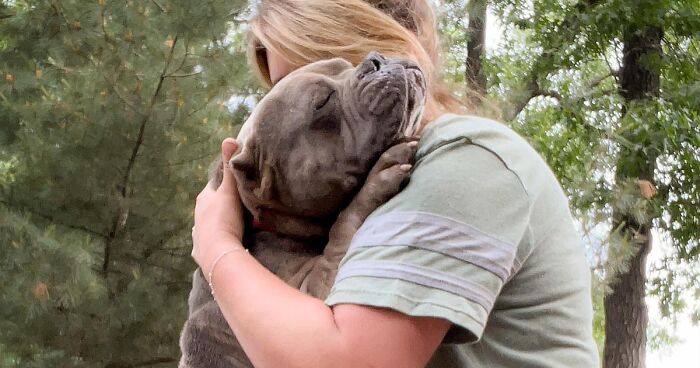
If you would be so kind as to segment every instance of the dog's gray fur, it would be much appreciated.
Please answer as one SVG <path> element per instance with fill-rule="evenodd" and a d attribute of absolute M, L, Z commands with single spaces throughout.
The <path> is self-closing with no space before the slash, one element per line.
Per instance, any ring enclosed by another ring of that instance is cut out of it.
<path fill-rule="evenodd" d="M 260 102 L 238 136 L 242 147 L 230 162 L 244 206 L 256 220 L 270 227 L 269 231 L 247 229 L 245 245 L 262 264 L 290 285 L 318 298 L 325 298 L 330 290 L 339 264 L 354 234 L 368 215 L 397 192 L 409 174 L 401 165 L 412 162 L 416 147 L 411 139 L 417 128 L 424 103 L 425 85 L 422 73 L 414 62 L 392 59 L 388 60 L 374 52 L 356 68 L 340 58 L 311 64 L 288 75 Z M 252 367 L 212 297 L 203 273 L 198 269 L 193 276 L 193 286 L 188 302 L 190 312 L 180 339 L 182 353 L 179 368 Z M 211 176 L 214 186 L 220 184 L 222 169 L 229 169 L 219 163 Z M 313 246 L 319 238 L 328 240 L 324 247 Z"/>

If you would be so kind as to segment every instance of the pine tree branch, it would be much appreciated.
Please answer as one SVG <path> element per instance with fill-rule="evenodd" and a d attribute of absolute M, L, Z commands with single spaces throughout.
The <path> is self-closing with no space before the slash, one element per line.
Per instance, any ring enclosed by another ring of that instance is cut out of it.
<path fill-rule="evenodd" d="M 25 206 L 13 204 L 4 200 L 0 200 L 0 204 L 2 204 L 7 207 L 12 208 L 18 211 L 25 211 L 37 216 L 53 224 L 58 225 L 62 227 L 68 228 L 73 230 L 82 231 L 101 238 L 107 238 L 107 235 L 83 226 L 70 224 L 64 222 L 59 220 L 52 216 L 44 213 L 35 209 Z"/>
<path fill-rule="evenodd" d="M 177 68 L 169 73 L 169 74 L 173 74 L 181 70 L 184 66 L 188 58 L 189 54 L 189 39 L 185 39 L 185 43 L 184 47 L 185 53 L 182 60 Z"/>
<path fill-rule="evenodd" d="M 138 115 L 142 115 L 142 113 L 137 106 L 132 103 L 125 98 L 119 91 L 117 87 L 117 81 L 121 75 L 123 68 L 119 67 L 113 72 L 117 75 L 112 81 L 106 74 L 102 73 L 103 78 L 108 84 L 110 88 L 119 99 L 133 111 Z M 100 70 L 100 66 L 93 58 L 89 58 L 96 70 Z"/>
<path fill-rule="evenodd" d="M 70 68 L 64 65 L 60 65 L 56 63 L 56 62 L 53 58 L 49 57 L 48 59 L 47 57 L 46 63 L 53 66 L 58 69 L 66 73 L 71 73 L 75 71 L 73 68 Z"/>
<path fill-rule="evenodd" d="M 140 124 L 138 136 L 136 143 L 132 150 L 132 153 L 125 171 L 122 183 L 122 197 L 126 198 L 130 175 L 141 147 L 144 142 L 145 129 L 151 116 L 156 102 L 162 88 L 163 83 L 166 77 L 166 72 L 173 58 L 174 50 L 178 40 L 178 36 L 176 35 L 173 40 L 165 65 L 159 79 L 154 93 L 150 101 L 148 110 Z"/>
<path fill-rule="evenodd" d="M 105 8 L 102 4 L 102 6 L 100 6 L 100 20 L 101 28 L 104 38 L 105 42 L 113 46 L 116 46 L 117 42 L 107 33 L 106 26 Z"/>
<path fill-rule="evenodd" d="M 119 188 L 121 198 L 126 200 L 130 191 L 129 185 L 132 171 L 140 151 L 144 143 L 145 131 L 147 125 L 153 112 L 154 107 L 159 96 L 165 79 L 167 71 L 173 59 L 174 51 L 178 41 L 178 36 L 176 34 L 170 47 L 170 50 L 153 95 L 149 104 L 148 110 L 140 124 L 138 136 L 132 151 Z M 125 200 L 123 206 L 113 219 L 112 226 L 108 237 L 105 243 L 102 269 L 103 277 L 107 277 L 110 259 L 110 255 L 112 246 L 117 237 L 126 223 L 129 213 L 129 208 Z"/>
<path fill-rule="evenodd" d="M 103 78 L 107 81 L 110 87 L 117 97 L 126 105 L 135 112 L 140 115 L 141 113 L 137 107 L 126 99 L 118 90 L 116 83 L 116 82 L 117 81 L 113 82 L 106 76 L 108 75 L 103 74 Z"/>
<path fill-rule="evenodd" d="M 151 0 L 163 13 L 167 13 L 167 12 L 166 8 L 157 1 L 155 0 Z"/>
<path fill-rule="evenodd" d="M 188 118 L 192 117 L 195 114 L 203 110 L 208 107 L 210 103 L 219 97 L 218 95 L 213 95 L 209 97 L 208 97 L 207 101 L 200 106 L 193 110 L 189 112 L 186 116 Z"/>
<path fill-rule="evenodd" d="M 198 75 L 202 73 L 202 71 L 199 71 L 197 72 L 176 75 L 174 74 L 167 75 L 164 77 L 169 78 L 183 78 Z"/>

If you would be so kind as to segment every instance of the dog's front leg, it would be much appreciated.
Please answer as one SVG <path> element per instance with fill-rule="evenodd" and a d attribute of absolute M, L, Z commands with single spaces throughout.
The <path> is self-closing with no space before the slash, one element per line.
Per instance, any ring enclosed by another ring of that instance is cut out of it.
<path fill-rule="evenodd" d="M 410 141 L 394 145 L 382 155 L 370 172 L 363 186 L 346 209 L 341 212 L 330 231 L 329 240 L 322 255 L 310 262 L 310 269 L 301 286 L 301 290 L 308 294 L 321 299 L 325 299 L 329 292 L 334 282 L 340 261 L 346 253 L 352 238 L 365 220 L 372 212 L 399 192 L 402 186 L 409 177 L 418 141 Z"/>

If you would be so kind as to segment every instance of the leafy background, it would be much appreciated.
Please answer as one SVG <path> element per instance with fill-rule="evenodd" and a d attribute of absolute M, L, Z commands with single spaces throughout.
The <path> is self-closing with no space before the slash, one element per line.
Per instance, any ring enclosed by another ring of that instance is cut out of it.
<path fill-rule="evenodd" d="M 262 93 L 246 67 L 244 0 L 61 1 L 0 1 L 0 272 L 0 367 L 116 367 L 175 366 L 179 357 L 178 338 L 184 319 L 193 263 L 189 256 L 192 205 L 223 137 L 234 135 Z M 472 90 L 484 93 L 478 113 L 498 118 L 525 136 L 553 168 L 567 193 L 584 239 L 595 281 L 596 337 L 603 353 L 606 329 L 606 298 L 616 295 L 615 280 L 630 273 L 629 265 L 647 244 L 620 226 L 620 217 L 645 226 L 653 235 L 652 256 L 645 272 L 651 319 L 642 342 L 651 353 L 676 349 L 689 325 L 700 321 L 699 254 L 700 214 L 700 3 L 696 0 L 615 0 L 607 1 L 531 0 L 435 1 L 445 42 L 444 76 L 464 98 L 473 98 Z M 622 86 L 627 42 L 650 29 L 662 29 L 662 36 L 640 63 L 660 79 L 657 88 L 633 100 Z M 629 156 L 652 162 L 650 177 L 620 173 Z"/>

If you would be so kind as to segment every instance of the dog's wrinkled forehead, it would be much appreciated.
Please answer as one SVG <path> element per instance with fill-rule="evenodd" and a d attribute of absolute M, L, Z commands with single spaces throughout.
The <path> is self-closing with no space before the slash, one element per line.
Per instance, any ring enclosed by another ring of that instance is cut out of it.
<path fill-rule="evenodd" d="M 316 75 L 321 75 L 329 79 L 340 80 L 349 76 L 354 70 L 353 65 L 345 59 L 337 58 L 312 63 L 295 70 L 278 82 L 269 94 L 270 98 L 276 94 L 288 93 L 288 90 L 303 86 L 304 82 L 310 77 Z M 260 109 L 254 109 L 254 111 L 242 126 L 237 137 L 239 144 L 243 144 L 252 134 L 255 122 L 259 120 Z"/>
<path fill-rule="evenodd" d="M 286 84 L 295 82 L 292 81 L 302 75 L 315 74 L 323 75 L 330 78 L 339 77 L 343 77 L 346 72 L 354 69 L 353 65 L 345 59 L 338 58 L 334 59 L 325 60 L 309 64 L 294 71 L 278 82 L 278 86 L 282 87 Z"/>

